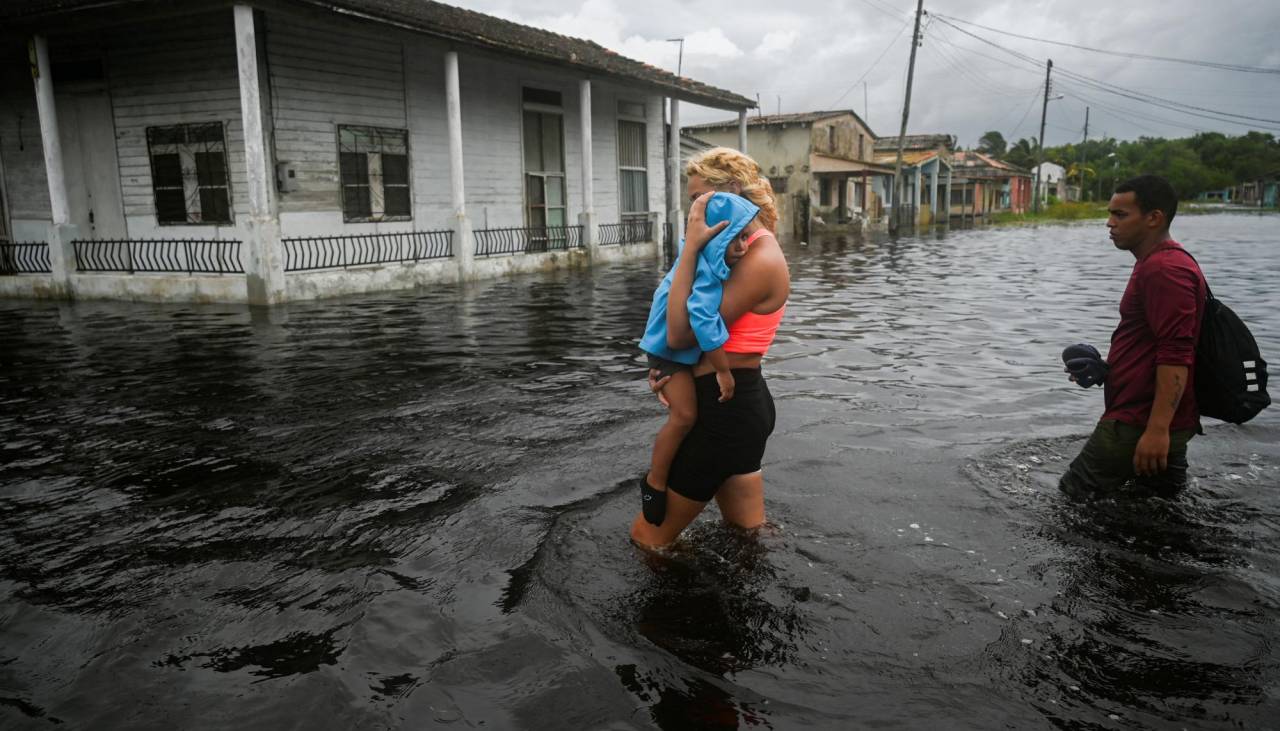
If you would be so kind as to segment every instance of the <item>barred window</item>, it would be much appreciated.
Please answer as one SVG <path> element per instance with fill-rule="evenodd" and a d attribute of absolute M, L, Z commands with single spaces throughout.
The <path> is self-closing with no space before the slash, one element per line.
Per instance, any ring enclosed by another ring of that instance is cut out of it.
<path fill-rule="evenodd" d="M 619 206 L 623 221 L 644 217 L 649 209 L 648 201 L 646 124 L 642 122 L 623 119 L 618 120 L 618 149 L 620 184 Z M 620 104 L 620 112 L 624 110 Z"/>
<path fill-rule="evenodd" d="M 338 126 L 340 180 L 344 222 L 408 220 L 412 218 L 407 130 L 358 126 Z"/>
<path fill-rule="evenodd" d="M 157 220 L 161 224 L 231 224 L 231 214 L 225 136 L 222 122 L 148 127 L 146 131 Z"/>

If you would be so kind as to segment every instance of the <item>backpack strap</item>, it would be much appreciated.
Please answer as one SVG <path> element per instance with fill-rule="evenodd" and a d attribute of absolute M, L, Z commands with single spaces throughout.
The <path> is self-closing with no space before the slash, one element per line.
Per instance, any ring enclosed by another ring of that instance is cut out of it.
<path fill-rule="evenodd" d="M 1192 259 L 1196 264 L 1198 269 L 1200 267 L 1198 261 L 1191 253 L 1184 248 L 1179 246 L 1172 246 L 1157 250 L 1157 251 L 1166 250 L 1171 250 L 1180 251 Z M 1210 287 L 1201 269 L 1201 276 L 1205 279 L 1206 289 L 1206 300 L 1217 300 L 1213 295 Z"/>

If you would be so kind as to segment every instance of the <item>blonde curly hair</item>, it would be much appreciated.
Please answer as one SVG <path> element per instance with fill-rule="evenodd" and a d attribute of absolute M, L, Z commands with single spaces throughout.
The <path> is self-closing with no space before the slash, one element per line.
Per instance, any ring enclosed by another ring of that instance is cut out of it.
<path fill-rule="evenodd" d="M 685 165 L 685 176 L 699 176 L 718 191 L 736 182 L 742 195 L 760 208 L 758 219 L 769 231 L 776 233 L 778 214 L 774 193 L 768 178 L 764 176 L 758 163 L 740 151 L 725 147 L 715 147 L 697 154 Z"/>

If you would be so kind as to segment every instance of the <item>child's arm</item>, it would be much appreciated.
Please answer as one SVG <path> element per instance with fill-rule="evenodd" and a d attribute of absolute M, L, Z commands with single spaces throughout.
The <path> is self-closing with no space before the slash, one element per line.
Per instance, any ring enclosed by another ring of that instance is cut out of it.
<path fill-rule="evenodd" d="M 735 390 L 735 380 L 731 372 L 728 357 L 721 346 L 705 352 L 706 358 L 715 370 L 717 382 L 720 388 L 719 402 L 724 402 L 733 398 Z"/>

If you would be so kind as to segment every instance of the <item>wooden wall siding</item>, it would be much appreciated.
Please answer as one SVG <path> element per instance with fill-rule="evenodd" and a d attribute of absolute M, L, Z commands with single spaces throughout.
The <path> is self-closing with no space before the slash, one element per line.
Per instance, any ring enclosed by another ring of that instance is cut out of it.
<path fill-rule="evenodd" d="M 0 155 L 3 159 L 4 174 L 12 219 L 52 219 L 34 89 L 26 60 L 26 47 L 20 44 L 2 46 L 4 63 L 0 65 Z"/>
<path fill-rule="evenodd" d="M 581 208 L 581 156 L 578 78 L 552 69 L 541 70 L 506 59 L 463 52 L 460 56 L 464 157 L 468 216 L 476 229 L 525 225 L 522 143 L 522 87 L 526 85 L 561 91 L 565 118 L 565 149 L 569 223 L 576 224 Z M 452 226 L 447 127 L 444 92 L 444 55 L 450 48 L 431 39 L 411 38 L 406 40 L 406 75 L 413 170 L 416 229 Z M 644 104 L 648 118 L 649 181 L 651 210 L 662 210 L 664 203 L 662 161 L 662 97 L 597 81 L 593 83 L 593 180 L 597 223 L 609 223 L 618 221 L 617 101 L 624 99 Z"/>
<path fill-rule="evenodd" d="M 298 190 L 279 196 L 281 212 L 341 211 L 337 142 L 337 125 L 363 125 L 404 129 L 408 127 L 404 44 L 397 33 L 379 32 L 369 26 L 349 21 L 338 23 L 316 18 L 267 13 L 265 28 L 275 140 L 276 158 L 295 165 Z M 412 175 L 418 176 L 415 144 L 411 139 Z"/>
<path fill-rule="evenodd" d="M 453 224 L 447 119 L 444 86 L 444 60 L 445 48 L 426 39 L 414 36 L 405 42 L 406 88 L 409 119 L 412 189 L 414 204 L 414 229 L 425 230 L 452 228 Z M 463 176 L 467 185 L 473 184 L 466 172 Z M 464 121 L 468 112 L 464 104 Z"/>
<path fill-rule="evenodd" d="M 232 12 L 226 11 L 166 21 L 161 24 L 135 27 L 113 39 L 107 50 L 106 66 L 114 115 L 125 217 L 155 217 L 155 207 L 145 129 L 152 126 L 217 121 L 224 122 L 234 220 L 239 224 L 248 212 L 243 136 Z M 146 43 L 133 42 L 138 38 L 148 39 Z"/>
<path fill-rule="evenodd" d="M 556 71 L 540 69 L 512 61 L 462 54 L 459 62 L 462 93 L 463 138 L 468 214 L 474 229 L 525 226 L 522 132 L 522 87 L 528 86 L 557 91 L 562 94 L 564 121 L 564 147 L 567 199 L 567 221 L 574 226 L 581 211 L 581 158 L 579 106 L 577 79 Z"/>

